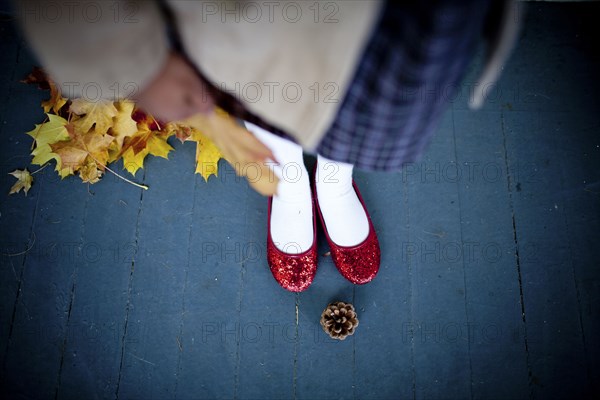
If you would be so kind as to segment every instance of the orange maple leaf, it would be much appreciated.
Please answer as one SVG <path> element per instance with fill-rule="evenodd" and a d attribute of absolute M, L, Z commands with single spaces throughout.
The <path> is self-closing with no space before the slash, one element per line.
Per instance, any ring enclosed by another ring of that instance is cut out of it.
<path fill-rule="evenodd" d="M 193 135 L 193 129 L 189 126 L 173 122 L 169 122 L 165 127 L 165 130 L 171 134 L 174 134 L 181 143 L 183 143 L 187 140 Z"/>
<path fill-rule="evenodd" d="M 85 166 L 86 170 L 85 176 L 80 176 L 84 181 L 88 181 L 94 183 L 101 177 L 109 158 L 108 148 L 114 138 L 109 135 L 98 133 L 94 130 L 84 133 L 79 133 L 75 128 L 73 124 L 70 123 L 65 126 L 71 140 L 58 142 L 50 144 L 52 152 L 58 155 L 60 159 L 60 170 L 64 173 L 72 174 Z"/>
<path fill-rule="evenodd" d="M 117 158 L 122 157 L 124 168 L 135 176 L 138 169 L 143 168 L 144 159 L 149 154 L 167 159 L 169 152 L 174 149 L 167 143 L 167 138 L 171 135 L 160 131 L 152 130 L 150 125 L 146 122 L 142 122 L 138 124 L 138 131 L 134 136 L 125 138 L 121 152 Z"/>
<path fill-rule="evenodd" d="M 62 97 L 60 89 L 56 86 L 54 82 L 50 81 L 49 82 L 51 95 L 50 99 L 46 100 L 42 102 L 42 107 L 44 108 L 44 112 L 48 113 L 51 109 L 55 114 L 59 114 L 61 108 L 66 104 L 68 100 L 66 98 Z"/>
<path fill-rule="evenodd" d="M 69 100 L 63 97 L 60 90 L 53 80 L 49 78 L 45 72 L 40 67 L 34 67 L 32 71 L 25 79 L 21 80 L 22 83 L 33 84 L 37 84 L 39 89 L 50 90 L 50 98 L 41 102 L 45 113 L 47 113 L 51 110 L 58 115 L 61 109 Z"/>

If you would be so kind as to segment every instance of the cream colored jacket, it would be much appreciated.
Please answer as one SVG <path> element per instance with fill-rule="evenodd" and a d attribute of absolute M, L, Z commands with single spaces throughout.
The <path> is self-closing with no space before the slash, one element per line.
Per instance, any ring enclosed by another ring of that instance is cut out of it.
<path fill-rule="evenodd" d="M 351 0 L 347 1 L 167 1 L 173 11 L 184 48 L 193 62 L 214 85 L 236 95 L 248 109 L 269 123 L 284 130 L 308 150 L 314 149 L 334 119 L 381 8 L 380 0 Z M 19 12 L 24 30 L 33 49 L 48 72 L 60 85 L 65 95 L 71 98 L 83 96 L 90 99 L 126 97 L 144 88 L 158 73 L 166 60 L 169 48 L 164 19 L 155 1 L 36 1 L 19 1 Z M 483 75 L 495 80 L 496 65 L 487 68 Z"/>
<path fill-rule="evenodd" d="M 335 2 L 291 1 L 238 2 L 232 1 L 168 1 L 169 5 L 174 12 L 184 47 L 190 58 L 213 84 L 236 95 L 248 109 L 275 126 L 282 128 L 307 148 L 315 147 L 335 116 L 380 8 L 380 0 Z M 21 19 L 31 45 L 50 75 L 61 85 L 64 93 L 70 97 L 111 98 L 131 95 L 133 90 L 140 90 L 156 76 L 166 59 L 169 47 L 163 18 L 156 3 L 152 1 L 122 2 L 111 1 L 55 2 L 31 1 L 20 5 Z"/>

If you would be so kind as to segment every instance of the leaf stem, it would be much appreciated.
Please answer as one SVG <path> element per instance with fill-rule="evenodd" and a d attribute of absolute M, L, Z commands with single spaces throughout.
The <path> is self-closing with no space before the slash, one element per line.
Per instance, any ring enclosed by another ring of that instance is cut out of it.
<path fill-rule="evenodd" d="M 88 155 L 93 159 L 96 164 L 101 166 L 119 178 L 123 180 L 128 183 L 132 184 L 134 186 L 141 188 L 148 191 L 149 187 L 148 186 L 134 182 L 124 177 L 112 170 L 106 165 L 105 165 L 100 162 L 88 152 Z"/>
<path fill-rule="evenodd" d="M 126 182 L 131 184 L 137 187 L 141 188 L 145 190 L 148 190 L 149 188 L 148 186 L 134 182 L 120 175 L 114 171 L 112 170 L 107 166 L 103 165 L 104 168 L 119 178 L 125 181 Z M 98 164 L 102 165 L 101 163 Z"/>
<path fill-rule="evenodd" d="M 163 130 L 162 129 L 159 123 L 155 118 L 153 115 L 149 114 L 150 116 L 156 124 L 158 128 L 159 131 Z"/>
<path fill-rule="evenodd" d="M 48 114 L 44 114 L 47 116 L 41 124 L 40 123 L 36 130 L 34 140 L 31 145 L 30 150 L 33 150 L 37 142 L 37 137 L 42 127 L 49 119 Z"/>
<path fill-rule="evenodd" d="M 49 165 L 49 163 L 45 163 L 45 164 L 33 172 L 29 174 L 32 175 L 33 175 L 39 172 L 45 168 Z"/>

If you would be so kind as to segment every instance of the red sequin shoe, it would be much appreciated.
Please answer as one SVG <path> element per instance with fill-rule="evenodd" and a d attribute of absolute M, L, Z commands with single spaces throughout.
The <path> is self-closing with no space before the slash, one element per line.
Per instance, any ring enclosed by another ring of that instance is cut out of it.
<path fill-rule="evenodd" d="M 369 214 L 356 184 L 353 179 L 353 187 L 362 206 L 366 214 L 369 225 L 369 232 L 367 238 L 362 242 L 357 245 L 348 247 L 337 245 L 330 237 L 320 208 L 318 202 L 316 187 L 316 183 L 313 177 L 313 196 L 323 229 L 330 248 L 333 261 L 338 270 L 346 279 L 355 284 L 364 284 L 369 282 L 377 275 L 380 265 L 380 249 L 378 239 Z"/>
<path fill-rule="evenodd" d="M 311 248 L 302 253 L 296 254 L 291 254 L 283 252 L 276 247 L 272 239 L 270 225 L 271 218 L 272 196 L 268 200 L 268 218 L 267 257 L 269 266 L 276 281 L 285 289 L 294 292 L 300 292 L 306 290 L 312 282 L 316 273 L 317 267 L 317 250 L 315 205 L 313 201 L 313 242 Z"/>

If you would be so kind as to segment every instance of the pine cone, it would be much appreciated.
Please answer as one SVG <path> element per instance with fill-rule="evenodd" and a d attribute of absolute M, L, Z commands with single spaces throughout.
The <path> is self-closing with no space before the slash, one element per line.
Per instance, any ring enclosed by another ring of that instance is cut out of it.
<path fill-rule="evenodd" d="M 326 333 L 331 337 L 335 339 L 343 340 L 348 336 L 354 334 L 355 329 L 359 323 L 353 304 L 341 302 L 335 302 L 328 305 L 321 315 L 320 323 Z"/>

